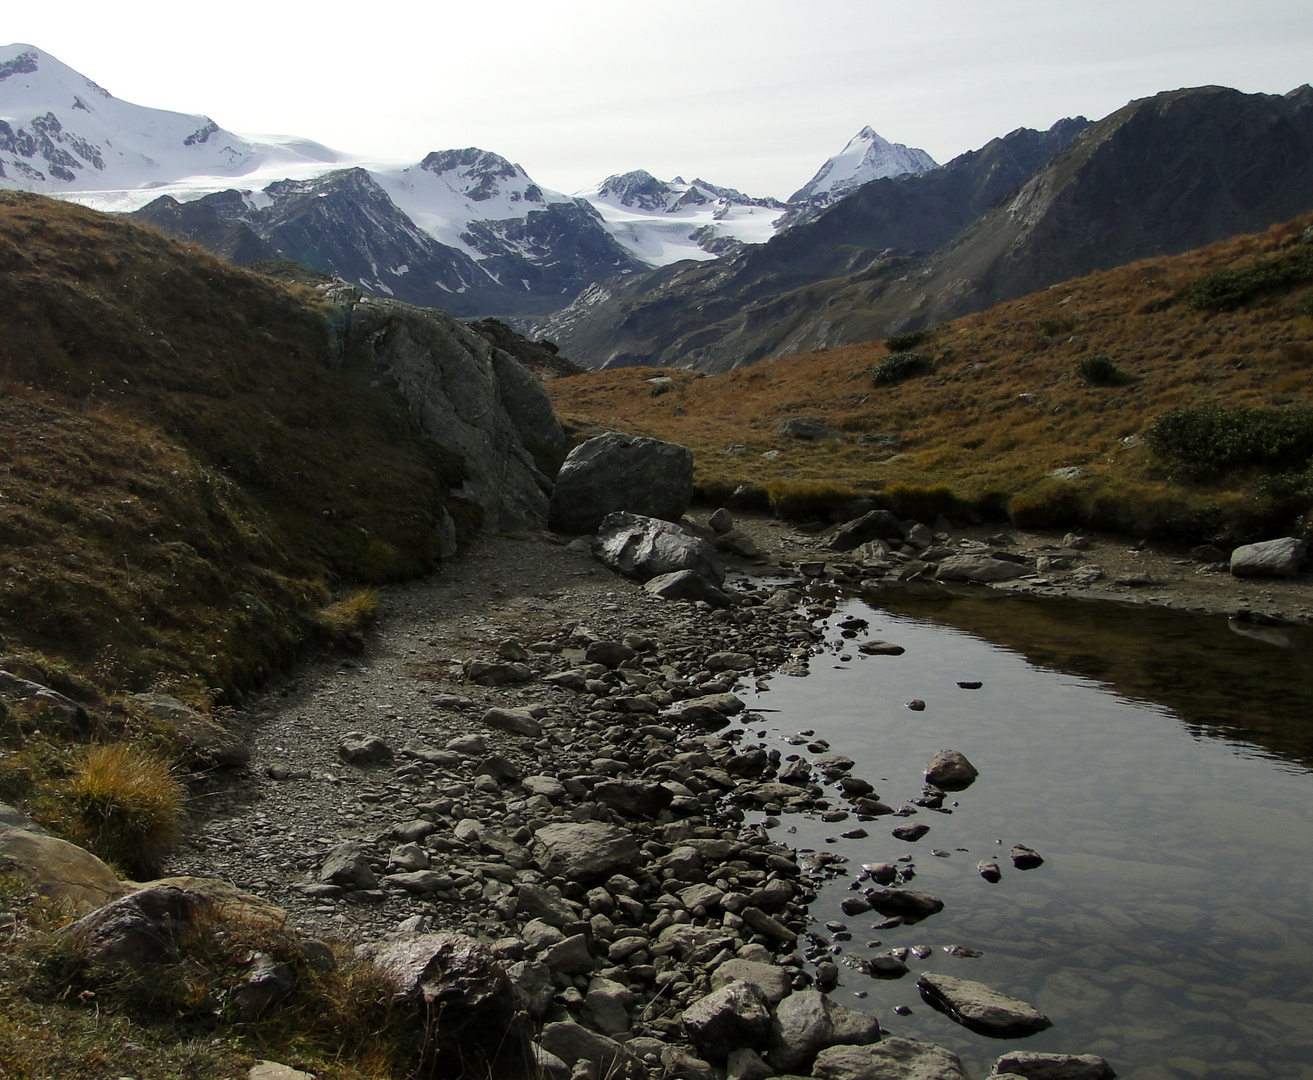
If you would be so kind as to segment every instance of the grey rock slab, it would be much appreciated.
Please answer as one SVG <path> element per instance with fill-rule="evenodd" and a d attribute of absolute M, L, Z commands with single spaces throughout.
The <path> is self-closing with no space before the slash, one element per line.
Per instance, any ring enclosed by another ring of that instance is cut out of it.
<path fill-rule="evenodd" d="M 737 958 L 723 962 L 711 974 L 711 985 L 714 990 L 737 980 L 755 985 L 771 1005 L 777 1004 L 792 991 L 791 977 L 777 965 Z"/>
<path fill-rule="evenodd" d="M 941 581 L 958 581 L 980 583 L 993 583 L 1013 580 L 1033 572 L 1032 568 L 1013 562 L 982 555 L 959 555 L 943 560 L 939 565 L 935 577 Z"/>
<path fill-rule="evenodd" d="M 917 921 L 928 917 L 942 910 L 944 905 L 942 900 L 922 891 L 903 889 L 882 889 L 873 891 L 868 897 L 874 910 L 886 916 L 901 916 L 909 921 Z"/>
<path fill-rule="evenodd" d="M 978 771 L 962 753 L 955 750 L 947 749 L 938 751 L 927 764 L 924 775 L 927 782 L 946 791 L 959 791 L 971 785 L 979 775 Z"/>
<path fill-rule="evenodd" d="M 834 1046 L 821 1051 L 817 1057 L 811 1073 L 816 1080 L 971 1080 L 958 1057 L 950 1051 L 937 1045 L 904 1038 L 890 1038 L 874 1044 L 863 1046 Z"/>
<path fill-rule="evenodd" d="M 718 587 L 726 575 L 710 544 L 670 521 L 623 512 L 608 514 L 599 527 L 593 541 L 593 553 L 598 560 L 621 575 L 644 582 L 660 575 L 682 570 L 692 571 Z"/>
<path fill-rule="evenodd" d="M 555 991 L 550 969 L 544 964 L 535 960 L 525 960 L 509 965 L 506 969 L 507 975 L 529 1014 L 535 1020 L 541 1019 L 550 1007 Z"/>
<path fill-rule="evenodd" d="M 572 536 L 596 532 L 603 519 L 613 512 L 622 511 L 675 522 L 686 512 L 693 493 L 693 456 L 688 447 L 645 437 L 609 432 L 581 443 L 568 454 L 557 475 L 550 500 L 549 521 L 552 529 Z"/>
<path fill-rule="evenodd" d="M 377 885 L 377 879 L 372 870 L 361 846 L 353 841 L 346 841 L 332 849 L 322 865 L 318 876 L 320 882 L 348 888 L 363 889 L 374 889 Z"/>
<path fill-rule="evenodd" d="M 207 905 L 201 894 L 169 885 L 153 885 L 112 901 L 67 927 L 61 933 L 80 942 L 87 960 L 102 965 L 127 968 L 139 973 L 142 968 L 158 964 L 176 963 L 179 958 L 176 942 L 177 935 L 196 920 Z"/>
<path fill-rule="evenodd" d="M 1010 1074 L 1032 1080 L 1114 1080 L 1116 1074 L 1106 1060 L 1096 1055 L 1077 1055 L 1016 1051 L 1001 1056 L 994 1062 L 993 1075 Z"/>
<path fill-rule="evenodd" d="M 463 669 L 465 677 L 476 684 L 490 687 L 519 684 L 531 681 L 535 676 L 534 670 L 527 664 L 516 662 L 497 662 L 478 659 L 471 659 L 464 662 Z"/>
<path fill-rule="evenodd" d="M 635 1001 L 634 996 L 627 986 L 605 978 L 595 978 L 590 981 L 585 998 L 585 1012 L 593 1027 L 605 1035 L 617 1035 L 628 1031 L 630 1027 L 629 1010 Z"/>
<path fill-rule="evenodd" d="M 597 822 L 577 822 L 546 825 L 535 832 L 531 850 L 537 866 L 550 877 L 563 877 L 568 880 L 585 881 L 597 879 L 628 870 L 637 865 L 640 855 L 637 839 L 629 830 Z"/>
<path fill-rule="evenodd" d="M 534 775 L 523 778 L 520 782 L 522 787 L 529 796 L 540 795 L 554 802 L 563 798 L 566 793 L 564 786 L 558 778 L 544 775 Z"/>
<path fill-rule="evenodd" d="M 672 792 L 661 784 L 638 780 L 602 781 L 595 785 L 592 793 L 595 800 L 630 817 L 654 818 L 663 810 L 670 806 L 674 796 Z"/>
<path fill-rule="evenodd" d="M 576 934 L 548 947 L 539 958 L 552 972 L 573 975 L 590 973 L 596 964 L 589 950 L 587 940 L 584 934 Z"/>
<path fill-rule="evenodd" d="M 874 540 L 903 540 L 903 530 L 897 518 L 887 510 L 874 510 L 840 526 L 830 539 L 828 546 L 831 551 L 851 551 Z"/>
<path fill-rule="evenodd" d="M 1003 994 L 981 983 L 925 971 L 918 979 L 917 985 L 922 997 L 930 1004 L 972 1031 L 994 1038 L 1011 1038 L 1024 1037 L 1052 1026 L 1052 1022 L 1031 1005 Z"/>
<path fill-rule="evenodd" d="M 761 990 L 752 982 L 734 981 L 691 1004 L 684 1010 L 682 1021 L 685 1032 L 702 1053 L 716 1059 L 725 1057 L 732 1049 L 762 1045 L 771 1029 L 771 1014 L 768 1002 Z"/>
<path fill-rule="evenodd" d="M 703 576 L 691 570 L 680 570 L 660 574 L 647 580 L 644 584 L 644 590 L 653 595 L 669 600 L 703 601 L 717 608 L 729 607 L 730 603 L 728 596 Z"/>
<path fill-rule="evenodd" d="M 855 1012 L 833 1002 L 817 990 L 804 990 L 787 997 L 776 1007 L 772 1022 L 769 1043 L 769 1063 L 779 1073 L 797 1073 L 807 1071 L 822 1050 L 835 1045 L 864 1045 L 877 1041 L 880 1036 L 878 1021 L 873 1014 Z"/>
<path fill-rule="evenodd" d="M 660 1058 L 665 1080 L 719 1080 L 717 1069 L 709 1062 L 693 1054 L 685 1047 L 669 1045 L 662 1048 Z"/>
<path fill-rule="evenodd" d="M 338 748 L 339 756 L 348 763 L 360 765 L 383 763 L 391 761 L 393 757 L 393 750 L 382 738 L 357 731 L 344 734 Z"/>
<path fill-rule="evenodd" d="M 451 887 L 453 880 L 450 875 L 430 870 L 420 870 L 387 875 L 382 879 L 382 883 L 414 894 L 427 894 Z"/>
<path fill-rule="evenodd" d="M 533 738 L 541 738 L 543 731 L 542 726 L 527 709 L 507 709 L 494 707 L 486 710 L 481 719 L 483 724 L 493 729 L 516 735 Z"/>
<path fill-rule="evenodd" d="M 540 1046 L 567 1064 L 578 1077 L 577 1067 L 582 1063 L 589 1067 L 583 1075 L 593 1080 L 606 1076 L 614 1080 L 646 1080 L 647 1069 L 628 1053 L 620 1043 L 592 1031 L 573 1021 L 560 1021 L 545 1025 L 539 1039 Z"/>
<path fill-rule="evenodd" d="M 726 1062 L 726 1080 L 767 1080 L 775 1075 L 773 1070 L 753 1048 L 740 1048 L 729 1052 Z"/>
<path fill-rule="evenodd" d="M 1285 537 L 1274 540 L 1241 546 L 1233 550 L 1230 562 L 1230 573 L 1235 576 L 1270 577 L 1297 577 L 1306 555 L 1306 545 L 1303 540 L 1293 537 Z"/>

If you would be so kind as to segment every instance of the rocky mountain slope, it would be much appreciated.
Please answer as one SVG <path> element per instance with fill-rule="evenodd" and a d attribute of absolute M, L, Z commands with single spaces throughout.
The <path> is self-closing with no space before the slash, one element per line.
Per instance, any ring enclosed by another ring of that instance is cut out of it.
<path fill-rule="evenodd" d="M 792 352 L 856 342 L 948 319 L 1068 278 L 1140 258 L 1177 252 L 1290 217 L 1313 204 L 1313 93 L 1306 85 L 1284 96 L 1251 94 L 1215 87 L 1188 89 L 1139 100 L 1076 134 L 1077 121 L 1056 126 L 1047 142 L 1017 133 L 929 174 L 868 185 L 813 222 L 797 227 L 751 253 L 713 268 L 688 268 L 595 287 L 569 309 L 536 328 L 590 368 L 646 362 L 719 371 Z M 1033 142 L 1032 177 L 1011 151 Z"/>
<path fill-rule="evenodd" d="M 1022 128 L 929 172 L 869 182 L 810 221 L 787 230 L 762 245 L 734 253 L 713 264 L 671 267 L 645 276 L 611 280 L 585 291 L 570 307 L 535 325 L 535 331 L 558 342 L 570 356 L 591 368 L 645 364 L 691 366 L 714 372 L 820 344 L 788 333 L 789 320 L 808 317 L 808 306 L 791 298 L 794 291 L 816 282 L 867 274 L 878 275 L 906 264 L 910 254 L 933 250 L 946 243 L 993 204 L 1016 189 L 1076 135 L 1087 123 L 1081 118 L 1061 121 L 1045 133 Z"/>

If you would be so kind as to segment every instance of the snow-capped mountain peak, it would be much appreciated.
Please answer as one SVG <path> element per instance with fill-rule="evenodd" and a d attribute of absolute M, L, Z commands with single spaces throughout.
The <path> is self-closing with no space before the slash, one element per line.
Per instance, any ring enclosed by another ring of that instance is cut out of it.
<path fill-rule="evenodd" d="M 284 176 L 296 164 L 338 162 L 340 155 L 308 140 L 246 138 L 225 130 L 209 117 L 147 108 L 122 101 L 86 77 L 33 46 L 17 44 L 0 47 L 0 184 L 53 194 L 142 188 L 198 175 L 238 177 L 275 162 Z"/>
<path fill-rule="evenodd" d="M 809 182 L 791 197 L 790 203 L 800 203 L 818 200 L 831 202 L 864 183 L 877 179 L 926 172 L 939 166 L 924 150 L 887 141 L 868 125 L 864 127 L 851 139 L 840 153 L 828 159 Z"/>

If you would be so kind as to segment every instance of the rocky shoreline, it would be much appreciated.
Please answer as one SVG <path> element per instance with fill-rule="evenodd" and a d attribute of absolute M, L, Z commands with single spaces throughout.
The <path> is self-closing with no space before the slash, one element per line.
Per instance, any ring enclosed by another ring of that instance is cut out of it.
<path fill-rule="evenodd" d="M 835 529 L 812 535 L 759 518 L 703 532 L 758 577 L 727 586 L 728 606 L 662 599 L 599 566 L 584 543 L 566 544 L 549 534 L 488 537 L 433 578 L 387 591 L 385 623 L 358 658 L 323 657 L 251 706 L 245 715 L 253 762 L 237 783 L 216 777 L 197 801 L 197 827 L 167 869 L 171 873 L 222 877 L 287 909 L 290 926 L 307 935 L 344 939 L 371 956 L 407 935 L 458 932 L 484 941 L 505 967 L 537 1032 L 540 1065 L 555 1080 L 614 1067 L 691 1080 L 779 1075 L 886 1075 L 888 1053 L 911 1055 L 889 1076 L 966 1076 L 948 1050 L 878 1037 L 878 1023 L 823 996 L 838 974 L 828 953 L 796 950 L 826 865 L 772 841 L 762 823 L 782 813 L 807 812 L 859 824 L 893 812 L 841 754 L 818 742 L 789 762 L 765 742 L 734 688 L 779 672 L 801 674 L 823 640 L 834 602 L 806 596 L 805 584 L 909 579 L 926 560 L 888 546 L 835 553 Z M 1277 621 L 1308 616 L 1304 581 L 1246 582 L 1188 567 L 1183 557 L 1103 540 L 1066 548 L 1043 536 L 932 536 L 922 549 L 951 544 L 952 556 L 1025 552 L 1050 564 L 1010 578 L 1003 587 L 1063 593 L 1110 583 L 1115 598 L 1250 611 Z M 870 867 L 854 900 L 889 919 L 916 919 L 932 912 L 935 898 L 904 887 L 897 866 Z M 1108 1075 L 1105 1065 L 1073 1059 L 1052 1076 Z M 863 1046 L 862 1066 L 826 1048 Z M 1172 574 L 1203 582 L 1203 589 L 1171 588 Z M 854 646 L 877 647 L 854 625 Z M 928 784 L 924 806 L 944 795 Z M 1127 584 L 1135 571 L 1154 582 Z"/>

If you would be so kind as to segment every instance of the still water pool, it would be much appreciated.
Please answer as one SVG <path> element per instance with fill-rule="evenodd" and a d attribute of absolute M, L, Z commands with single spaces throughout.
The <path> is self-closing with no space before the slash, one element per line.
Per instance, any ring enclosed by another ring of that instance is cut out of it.
<path fill-rule="evenodd" d="M 1313 634 L 1229 624 L 1223 619 L 1105 604 L 1037 600 L 977 591 L 972 595 L 895 593 L 840 601 L 828 624 L 828 643 L 805 678 L 777 675 L 747 701 L 765 719 L 754 727 L 788 754 L 807 750 L 777 741 L 806 728 L 857 762 L 853 770 L 895 808 L 921 793 L 923 765 L 941 748 L 961 750 L 981 772 L 977 782 L 945 803 L 951 814 L 921 808 L 914 819 L 884 817 L 863 823 L 868 838 L 843 839 L 858 822 L 823 823 L 817 815 L 787 814 L 771 834 L 782 843 L 846 856 L 845 871 L 821 887 L 811 930 L 833 939 L 824 922 L 843 921 L 852 939 L 833 942 L 843 976 L 834 1000 L 876 1012 L 887 1032 L 947 1045 L 979 1077 L 1007 1049 L 1100 1054 L 1123 1076 L 1139 1080 L 1266 1077 L 1313 1078 Z M 922 970 L 974 979 L 1033 1004 L 1055 1021 L 1052 1029 L 1024 1040 L 996 1041 L 969 1032 L 922 1002 L 913 984 Z M 916 887 L 943 898 L 945 910 L 916 925 L 875 931 L 878 914 L 845 917 L 839 909 L 863 863 L 895 860 L 912 855 Z M 931 947 L 902 980 L 880 981 L 844 966 L 843 958 L 914 946 Z M 1045 856 L 1041 868 L 1019 872 L 1006 858 L 1013 843 L 1027 844 Z M 905 646 L 900 656 L 864 656 L 854 647 L 870 636 Z M 931 826 L 915 844 L 894 839 L 889 830 L 910 820 Z M 869 620 L 869 631 L 843 639 L 836 624 L 852 614 Z M 975 870 L 980 859 L 998 860 L 1003 880 L 989 885 Z M 980 950 L 976 959 L 948 955 L 951 944 Z M 920 713 L 904 705 L 917 697 L 927 704 Z"/>

